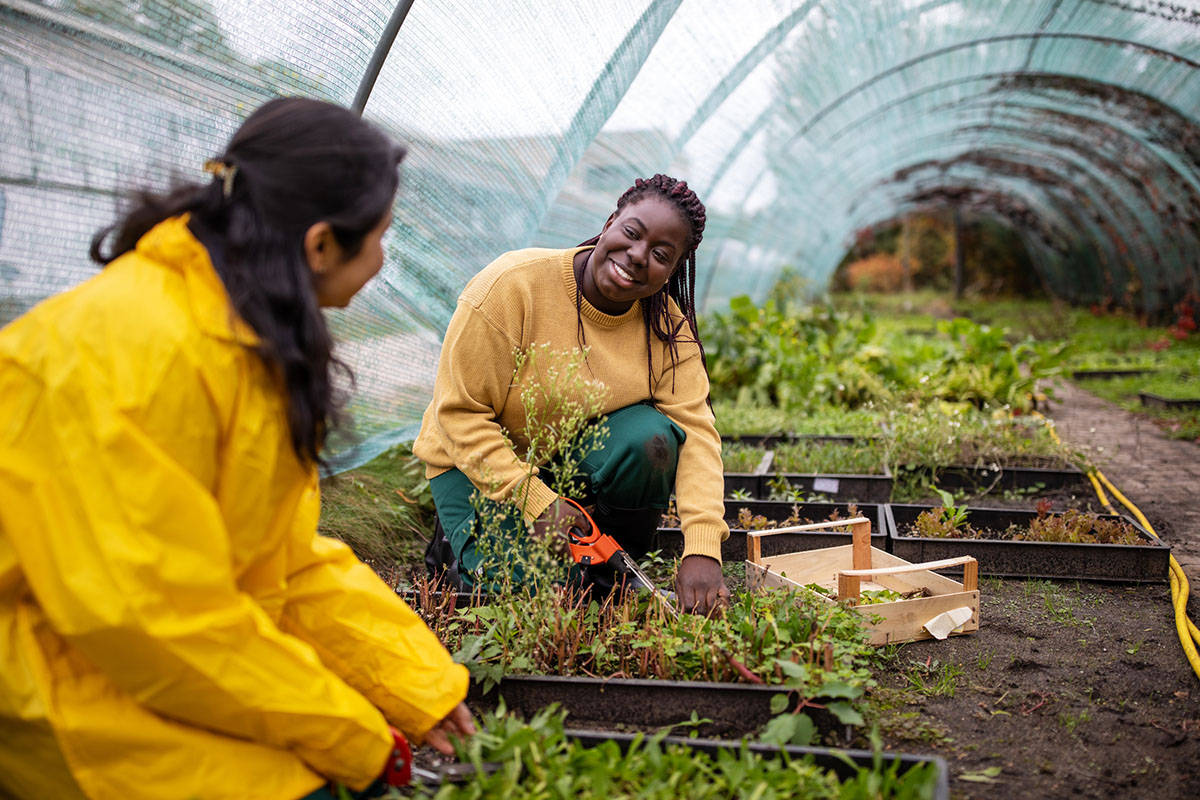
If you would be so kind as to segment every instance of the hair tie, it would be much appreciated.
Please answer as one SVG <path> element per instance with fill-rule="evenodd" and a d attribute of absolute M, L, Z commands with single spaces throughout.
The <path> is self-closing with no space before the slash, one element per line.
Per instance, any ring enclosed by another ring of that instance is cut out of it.
<path fill-rule="evenodd" d="M 211 175 L 215 178 L 221 180 L 223 184 L 223 196 L 227 200 L 231 197 L 233 186 L 233 182 L 238 171 L 237 165 L 231 165 L 217 159 L 208 159 L 203 166 L 203 170 Z"/>

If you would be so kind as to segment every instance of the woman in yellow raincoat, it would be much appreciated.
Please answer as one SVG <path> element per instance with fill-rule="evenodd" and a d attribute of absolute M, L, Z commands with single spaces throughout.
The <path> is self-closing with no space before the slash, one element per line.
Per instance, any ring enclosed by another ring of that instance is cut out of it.
<path fill-rule="evenodd" d="M 448 752 L 448 735 L 474 732 L 463 701 L 468 678 L 419 618 L 342 544 L 316 535 L 319 501 L 317 472 L 322 442 L 339 418 L 329 374 L 336 364 L 320 306 L 343 306 L 380 269 L 403 150 L 347 110 L 308 99 L 271 100 L 246 120 L 221 157 L 206 165 L 215 181 L 182 186 L 166 196 L 143 195 L 125 220 L 97 237 L 91 254 L 107 268 L 77 288 L 49 299 L 0 331 L 0 798 L 219 798 L 291 800 L 319 792 L 331 780 L 360 790 L 380 776 L 393 749 L 392 727 Z"/>

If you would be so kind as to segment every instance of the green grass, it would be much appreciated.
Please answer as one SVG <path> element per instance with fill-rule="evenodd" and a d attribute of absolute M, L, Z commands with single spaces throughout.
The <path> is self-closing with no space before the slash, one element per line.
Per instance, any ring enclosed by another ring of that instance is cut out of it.
<path fill-rule="evenodd" d="M 322 504 L 319 532 L 346 542 L 358 556 L 387 578 L 398 577 L 402 566 L 419 563 L 425 544 L 433 533 L 435 517 L 429 484 L 424 477 L 424 464 L 412 454 L 408 446 L 400 446 L 382 454 L 371 462 L 321 482 Z"/>

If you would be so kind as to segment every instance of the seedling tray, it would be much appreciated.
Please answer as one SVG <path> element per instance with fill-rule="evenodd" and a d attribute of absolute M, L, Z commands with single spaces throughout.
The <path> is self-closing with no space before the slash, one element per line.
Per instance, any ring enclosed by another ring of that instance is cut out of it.
<path fill-rule="evenodd" d="M 861 750 L 839 750 L 817 747 L 781 746 L 747 742 L 746 749 L 762 758 L 777 758 L 783 752 L 793 759 L 810 758 L 821 769 L 834 772 L 842 781 L 854 777 L 857 767 L 871 768 L 875 765 L 876 754 Z M 945 760 L 938 756 L 918 756 L 885 752 L 880 754 L 882 766 L 886 769 L 899 762 L 898 773 L 902 775 L 912 768 L 931 763 L 935 765 L 937 780 L 933 800 L 949 800 L 949 773 Z M 683 745 L 714 758 L 720 750 L 740 753 L 743 746 L 743 742 L 677 737 L 663 738 L 663 744 Z M 586 747 L 594 747 L 609 741 L 615 742 L 624 754 L 637 737 L 633 734 L 617 733 L 599 733 L 569 729 L 564 732 L 566 736 Z M 853 765 L 846 763 L 847 758 Z"/>
<path fill-rule="evenodd" d="M 1087 487 L 1087 474 L 1077 469 L 1050 469 L 1019 467 L 985 467 L 951 466 L 939 471 L 937 483 L 942 488 L 952 490 L 966 489 L 995 491 L 1035 489 L 1040 483 L 1044 491 L 1056 491 Z"/>
<path fill-rule="evenodd" d="M 720 435 L 722 442 L 739 443 L 766 449 L 771 449 L 783 444 L 788 444 L 803 441 L 818 443 L 834 443 L 850 445 L 863 441 L 871 441 L 881 438 L 876 436 L 862 436 L 831 434 L 806 434 L 777 433 L 767 434 Z"/>
<path fill-rule="evenodd" d="M 842 517 L 850 518 L 846 503 L 809 503 L 801 504 L 778 501 L 725 500 L 726 518 L 731 527 L 729 538 L 722 545 L 722 558 L 726 561 L 741 561 L 747 558 L 747 531 L 735 527 L 738 509 L 748 508 L 752 514 L 760 514 L 773 522 L 780 522 L 789 518 L 795 508 L 802 519 L 825 520 L 836 510 Z M 762 552 L 767 555 L 823 548 L 851 543 L 851 533 L 832 530 L 819 530 L 781 534 L 762 541 Z M 886 522 L 882 504 L 858 504 L 859 513 L 873 521 L 872 545 L 882 549 L 886 548 Z M 680 528 L 659 528 L 656 546 L 666 556 L 677 556 L 683 553 L 684 541 Z"/>
<path fill-rule="evenodd" d="M 1106 379 L 1135 376 L 1151 373 L 1155 371 L 1149 369 L 1131 368 L 1125 369 L 1119 368 L 1111 369 L 1097 369 L 1079 370 L 1073 371 L 1072 376 L 1074 380 L 1095 379 Z"/>
<path fill-rule="evenodd" d="M 771 481 L 781 477 L 791 486 L 810 494 L 821 494 L 839 502 L 886 503 L 890 501 L 894 483 L 894 479 L 885 464 L 883 473 L 866 475 L 795 473 L 780 473 L 776 476 L 766 476 L 762 478 L 762 496 L 769 496 Z"/>
<path fill-rule="evenodd" d="M 1142 405 L 1148 408 L 1169 409 L 1200 409 L 1200 398 L 1173 399 L 1153 393 L 1145 392 L 1139 392 L 1139 397 Z"/>
<path fill-rule="evenodd" d="M 746 492 L 753 498 L 763 498 L 764 475 L 753 473 L 735 473 L 725 472 L 724 477 L 724 491 L 727 498 L 732 496 L 736 492 Z"/>
<path fill-rule="evenodd" d="M 1101 519 L 1121 519 L 1134 525 L 1140 536 L 1148 542 L 1148 546 L 1012 541 L 1003 540 L 922 538 L 904 534 L 920 514 L 937 506 L 906 504 L 893 504 L 885 508 L 891 552 L 898 557 L 911 560 L 934 560 L 970 555 L 978 559 L 980 573 L 988 576 L 1144 583 L 1160 583 L 1168 581 L 1170 548 L 1126 516 L 1101 515 Z M 1006 530 L 1012 523 L 1025 528 L 1037 514 L 1033 511 L 979 508 L 969 510 L 968 523 L 979 529 Z"/>
<path fill-rule="evenodd" d="M 771 587 L 807 589 L 806 583 L 837 591 L 837 600 L 858 607 L 870 634 L 869 643 L 880 645 L 932 638 L 924 625 L 945 612 L 964 607 L 971 609 L 971 618 L 951 635 L 975 632 L 979 626 L 979 596 L 975 558 L 969 556 L 919 563 L 912 563 L 871 546 L 871 523 L 866 517 L 859 517 L 848 521 L 853 527 L 853 544 L 777 556 L 762 556 L 759 539 L 772 535 L 772 531 L 750 532 L 749 553 L 746 563 L 747 588 Z M 882 588 L 903 593 L 922 591 L 926 596 L 859 606 L 862 591 Z M 953 566 L 963 566 L 963 582 L 958 583 L 934 571 Z M 805 527 L 815 530 L 840 523 L 821 523 Z M 836 602 L 820 593 L 811 592 L 823 602 Z"/>
<path fill-rule="evenodd" d="M 472 683 L 467 698 L 473 704 L 494 709 L 502 697 L 508 709 L 529 717 L 551 703 L 558 703 L 568 711 L 572 724 L 609 729 L 629 725 L 647 728 L 661 728 L 681 724 L 695 716 L 712 720 L 698 727 L 701 735 L 741 736 L 755 733 L 773 717 L 770 706 L 772 696 L 787 693 L 783 687 L 730 683 L 641 679 L 540 676 L 506 676 L 484 694 L 481 684 Z M 843 725 L 827 710 L 810 708 L 805 711 L 822 734 L 840 730 Z M 794 709 L 797 699 L 789 694 L 789 709 Z"/>

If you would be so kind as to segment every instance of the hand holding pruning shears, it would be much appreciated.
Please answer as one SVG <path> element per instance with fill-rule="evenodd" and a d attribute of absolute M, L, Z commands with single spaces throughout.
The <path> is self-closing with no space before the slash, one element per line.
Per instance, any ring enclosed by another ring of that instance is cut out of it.
<path fill-rule="evenodd" d="M 459 703 L 447 716 L 437 723 L 426 733 L 425 743 L 444 755 L 454 756 L 454 748 L 448 736 L 468 737 L 476 733 L 476 729 L 468 709 L 464 703 Z M 387 786 L 398 787 L 407 786 L 414 775 L 427 778 L 433 774 L 413 767 L 412 749 L 402 733 L 392 727 L 393 747 L 384 766 L 379 782 Z"/>
<path fill-rule="evenodd" d="M 612 537 L 600 531 L 590 514 L 576 501 L 566 498 L 558 498 L 534 525 L 534 535 L 550 537 L 551 541 L 565 541 L 567 552 L 575 563 L 587 566 L 605 564 L 611 567 L 632 586 L 642 588 L 663 598 L 674 611 L 674 600 L 669 593 L 663 592 L 644 574 L 635 561 Z M 676 582 L 681 609 L 688 612 L 706 614 L 728 603 L 730 594 L 724 584 L 719 561 L 702 556 L 689 556 L 681 563 Z M 567 536 L 560 535 L 565 529 Z"/>

